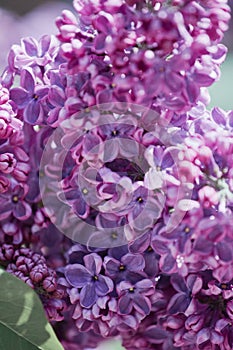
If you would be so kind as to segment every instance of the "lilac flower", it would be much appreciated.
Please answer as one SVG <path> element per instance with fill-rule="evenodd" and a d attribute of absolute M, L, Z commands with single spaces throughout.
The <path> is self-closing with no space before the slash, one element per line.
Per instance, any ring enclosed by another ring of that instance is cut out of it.
<path fill-rule="evenodd" d="M 22 142 L 21 137 L 23 135 L 18 135 L 20 139 L 17 139 L 16 133 L 11 136 L 10 140 L 10 144 L 3 144 L 1 148 L 0 163 L 0 169 L 2 173 L 9 174 L 16 180 L 20 182 L 25 182 L 28 178 L 29 170 L 30 172 L 29 158 L 26 152 L 22 149 L 21 142 Z"/>
<path fill-rule="evenodd" d="M 6 242 L 9 244 L 17 245 L 22 243 L 25 238 L 23 235 L 22 227 L 20 227 L 17 221 L 18 220 L 11 220 L 11 222 L 8 222 L 8 220 L 3 220 L 5 221 L 2 221 L 0 232 L 0 242 Z"/>
<path fill-rule="evenodd" d="M 65 112 L 64 108 L 63 108 L 65 104 L 69 99 L 67 84 L 66 77 L 62 76 L 60 71 L 54 71 L 56 70 L 50 72 L 50 81 L 51 85 L 48 92 L 48 100 L 49 110 L 48 114 L 47 123 L 50 125 L 55 126 L 58 124 L 58 120 L 59 120 L 59 124 L 65 117 L 66 112 Z"/>
<path fill-rule="evenodd" d="M 125 236 L 124 228 L 125 222 L 125 218 L 120 218 L 116 215 L 111 215 L 111 217 L 107 217 L 103 214 L 98 214 L 95 221 L 96 225 L 96 229 L 94 229 L 89 238 L 87 244 L 88 248 L 95 247 L 105 249 L 111 247 L 115 247 L 122 246 L 127 244 L 127 240 Z"/>
<path fill-rule="evenodd" d="M 44 117 L 43 104 L 43 100 L 46 96 L 48 92 L 48 87 L 41 85 L 36 85 L 35 80 L 32 74 L 29 70 L 24 69 L 21 74 L 21 87 L 16 87 L 10 90 L 10 98 L 14 101 L 19 109 L 23 109 L 23 113 L 25 121 L 30 124 L 36 124 L 36 122 L 42 122 Z"/>
<path fill-rule="evenodd" d="M 28 186 L 25 184 L 24 185 L 20 184 L 13 184 L 11 189 L 10 189 L 6 192 L 0 196 L 0 205 L 2 209 L 0 216 L 1 220 L 8 218 L 11 214 L 17 219 L 22 221 L 28 219 L 30 216 L 32 212 L 30 205 L 24 200 L 28 190 Z"/>
<path fill-rule="evenodd" d="M 24 69 L 29 66 L 33 67 L 34 66 L 38 66 L 43 67 L 54 60 L 58 50 L 56 38 L 53 36 L 45 35 L 38 41 L 32 37 L 23 38 L 21 41 L 21 45 L 13 45 L 9 55 L 9 64 L 12 69 Z"/>
<path fill-rule="evenodd" d="M 127 253 L 127 254 L 118 259 L 111 257 L 106 256 L 104 259 L 104 265 L 106 273 L 109 276 L 117 281 L 120 280 L 127 280 L 127 277 L 128 273 L 132 272 L 139 273 L 143 271 L 145 266 L 145 263 L 142 255 L 138 254 L 133 254 Z"/>
<path fill-rule="evenodd" d="M 92 306 L 100 296 L 103 296 L 108 294 L 112 291 L 114 286 L 112 280 L 108 277 L 104 276 L 100 274 L 102 265 L 102 258 L 95 253 L 84 256 L 84 260 L 85 268 L 83 265 L 77 264 L 70 265 L 66 267 L 65 275 L 69 283 L 73 286 L 77 288 L 81 288 L 80 297 L 80 302 L 83 307 L 88 308 Z"/>
<path fill-rule="evenodd" d="M 0 91 L 0 263 L 9 272 L 26 282 L 38 293 L 48 317 L 66 349 L 94 347 L 104 338 L 120 336 L 127 350 L 143 349 L 174 350 L 212 349 L 229 350 L 233 348 L 233 291 L 233 251 L 232 246 L 233 192 L 233 113 L 216 108 L 209 112 L 205 109 L 208 99 L 206 88 L 220 77 L 219 66 L 226 56 L 226 49 L 220 42 L 229 20 L 229 8 L 225 1 L 151 1 L 139 0 L 94 1 L 78 0 L 73 3 L 78 16 L 64 10 L 56 22 L 59 32 L 56 38 L 46 35 L 38 41 L 30 37 L 13 46 L 8 57 L 8 66 L 2 76 Z"/>
<path fill-rule="evenodd" d="M 185 312 L 190 305 L 191 300 L 195 297 L 195 293 L 196 294 L 201 290 L 202 286 L 202 279 L 198 276 L 192 275 L 190 274 L 187 278 L 187 285 L 184 280 L 181 276 L 175 274 L 171 276 L 171 283 L 172 285 L 178 293 L 175 294 L 171 299 L 168 305 L 168 311 L 170 314 L 174 314 L 180 312 Z"/>
<path fill-rule="evenodd" d="M 82 218 L 87 218 L 87 217 L 89 213 L 89 207 L 86 202 L 83 194 L 78 188 L 73 188 L 75 189 L 71 189 L 64 191 L 65 199 L 71 203 L 72 203 L 72 208 L 75 214 Z"/>
<path fill-rule="evenodd" d="M 155 251 L 152 246 L 152 240 L 154 236 L 156 236 L 157 233 L 160 229 L 163 224 L 162 225 L 160 222 L 155 225 L 153 230 L 148 232 L 143 235 L 141 235 L 135 239 L 132 243 L 129 244 L 129 251 L 132 253 L 140 253 L 142 254 L 145 261 L 145 265 L 144 272 L 150 277 L 154 277 L 158 275 L 159 271 L 159 256 Z"/>
<path fill-rule="evenodd" d="M 127 214 L 127 218 L 130 226 L 135 228 L 137 230 L 144 232 L 152 227 L 157 221 L 161 214 L 164 199 L 162 194 L 158 194 L 157 196 L 146 188 L 142 186 L 138 186 L 132 194 L 132 200 L 126 208 Z M 142 217 L 144 218 L 142 221 Z"/>
<path fill-rule="evenodd" d="M 4 173 L 11 173 L 13 170 L 16 164 L 16 159 L 15 159 L 13 154 L 10 153 L 0 154 L 0 170 Z"/>
<path fill-rule="evenodd" d="M 9 100 L 9 91 L 1 85 L 0 86 L 0 111 L 1 109 L 0 118 L 0 135 L 2 140 L 1 143 L 2 144 L 4 139 L 5 140 L 6 140 L 14 135 L 14 133 L 19 132 L 22 130 L 23 124 L 16 116 L 16 112 L 13 110 L 12 105 Z"/>
<path fill-rule="evenodd" d="M 127 124 L 127 120 L 123 123 L 115 122 L 114 118 L 109 118 L 106 120 L 106 124 L 100 126 L 100 130 L 99 131 L 105 142 L 104 143 L 103 158 L 104 162 L 110 162 L 117 158 L 121 158 L 123 157 L 129 159 L 133 157 L 138 154 L 138 143 L 131 141 L 132 136 L 135 128 L 132 124 Z"/>
<path fill-rule="evenodd" d="M 143 279 L 133 285 L 129 282 L 125 281 L 120 282 L 117 286 L 117 290 L 119 297 L 118 306 L 120 314 L 130 314 L 134 308 L 135 309 L 144 316 L 148 315 L 151 309 L 151 304 L 149 296 L 151 296 L 154 292 L 154 286 L 152 281 L 148 279 Z"/>
<path fill-rule="evenodd" d="M 45 311 L 47 311 L 47 315 L 50 320 L 59 321 L 63 319 L 61 312 L 65 310 L 66 305 L 62 299 L 64 292 L 58 288 L 56 280 L 56 272 L 47 266 L 45 258 L 41 255 L 27 248 L 22 248 L 18 249 L 10 245 L 2 245 L 0 251 L 0 261 L 6 262 L 7 266 L 6 270 L 10 273 L 21 279 L 23 281 L 38 292 L 44 305 Z"/>

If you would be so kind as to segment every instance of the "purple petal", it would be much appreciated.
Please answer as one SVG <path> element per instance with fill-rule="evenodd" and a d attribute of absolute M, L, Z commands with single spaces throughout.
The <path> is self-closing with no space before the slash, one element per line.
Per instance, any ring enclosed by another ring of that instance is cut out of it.
<path fill-rule="evenodd" d="M 145 261 L 142 255 L 138 254 L 130 254 L 130 253 L 122 257 L 122 264 L 126 266 L 127 268 L 127 270 L 134 271 L 141 271 L 144 269 L 145 265 Z"/>
<path fill-rule="evenodd" d="M 174 160 L 169 151 L 170 150 L 168 150 L 164 151 L 164 152 L 161 165 L 162 169 L 170 168 L 174 163 Z"/>
<path fill-rule="evenodd" d="M 112 91 L 109 89 L 105 89 L 101 91 L 97 94 L 96 98 L 98 104 L 102 104 L 112 102 Z"/>
<path fill-rule="evenodd" d="M 198 332 L 196 339 L 197 344 L 199 345 L 207 341 L 208 339 L 209 341 L 210 336 L 210 332 L 209 328 L 204 328 Z"/>
<path fill-rule="evenodd" d="M 94 47 L 96 52 L 99 53 L 103 53 L 105 50 L 105 45 L 106 35 L 104 34 L 99 34 L 99 35 L 95 37 L 94 42 Z"/>
<path fill-rule="evenodd" d="M 103 160 L 106 164 L 106 162 L 110 162 L 117 158 L 118 154 L 117 140 L 113 139 L 111 141 L 111 139 L 104 143 L 104 158 Z"/>
<path fill-rule="evenodd" d="M 96 154 L 98 151 L 98 146 L 100 142 L 99 138 L 95 135 L 91 133 L 89 133 L 85 135 L 84 144 L 83 146 L 84 152 L 92 154 Z"/>
<path fill-rule="evenodd" d="M 196 73 L 193 74 L 193 80 L 199 84 L 201 86 L 207 87 L 211 85 L 211 84 L 216 80 L 207 74 L 199 73 L 194 72 Z"/>
<path fill-rule="evenodd" d="M 93 254 L 86 255 L 84 258 L 84 262 L 87 269 L 91 274 L 95 275 L 99 275 L 100 271 L 102 267 L 102 258 L 98 255 L 95 253 L 91 253 Z"/>
<path fill-rule="evenodd" d="M 14 206 L 13 211 L 13 215 L 19 220 L 25 220 L 29 218 L 31 214 L 31 207 L 27 203 L 20 201 Z"/>
<path fill-rule="evenodd" d="M 48 95 L 48 91 L 49 91 L 48 87 L 44 86 L 39 86 L 39 87 L 37 86 L 35 90 L 35 93 L 39 99 L 41 99 L 46 96 Z"/>
<path fill-rule="evenodd" d="M 161 266 L 162 264 L 161 268 L 163 272 L 167 273 L 171 271 L 174 268 L 176 261 L 175 259 L 170 253 L 166 255 L 163 260 L 163 262 L 161 258 Z"/>
<path fill-rule="evenodd" d="M 116 259 L 116 260 L 120 260 L 122 257 L 128 253 L 128 247 L 125 245 L 117 247 L 113 248 L 110 248 L 108 252 L 108 255 Z"/>
<path fill-rule="evenodd" d="M 96 30 L 97 30 L 104 33 L 104 34 L 108 35 L 112 28 L 111 29 L 111 25 L 109 21 L 105 16 L 101 15 L 100 15 L 96 17 L 95 17 L 92 23 L 92 24 Z"/>
<path fill-rule="evenodd" d="M 51 125 L 57 121 L 59 117 L 59 114 L 61 110 L 61 107 L 57 107 L 53 108 L 53 109 L 49 111 L 47 121 L 48 124 Z"/>
<path fill-rule="evenodd" d="M 194 103 L 198 97 L 200 91 L 198 85 L 191 80 L 190 79 L 186 79 L 186 86 L 188 97 L 190 100 L 190 102 Z"/>
<path fill-rule="evenodd" d="M 189 275 L 187 279 L 187 286 L 190 291 L 192 291 L 193 296 L 194 295 L 198 293 L 201 289 L 203 284 L 202 282 L 202 278 L 195 275 Z"/>
<path fill-rule="evenodd" d="M 12 203 L 9 201 L 8 203 L 6 200 L 3 196 L 0 196 L 0 205 L 1 209 L 0 214 L 0 220 L 3 220 L 9 217 L 9 216 L 12 212 Z"/>
<path fill-rule="evenodd" d="M 136 318 L 130 315 L 125 315 L 124 318 L 124 323 L 129 326 L 129 327 L 133 329 L 137 329 L 138 324 Z"/>
<path fill-rule="evenodd" d="M 164 239 L 160 237 L 157 237 L 152 240 L 151 244 L 153 248 L 158 254 L 162 255 L 168 253 L 170 251 L 167 245 L 168 244 L 166 240 L 162 240 Z"/>
<path fill-rule="evenodd" d="M 233 250 L 231 245 L 226 243 L 227 242 L 219 242 L 216 244 L 217 252 L 217 253 L 219 257 L 222 261 L 229 262 L 232 260 L 233 254 Z"/>
<path fill-rule="evenodd" d="M 48 96 L 49 102 L 54 106 L 58 106 L 62 107 L 64 104 L 65 95 L 63 89 L 60 88 L 55 86 L 52 86 L 49 91 Z"/>
<path fill-rule="evenodd" d="M 29 173 L 28 179 L 28 183 L 32 185 L 30 186 L 28 192 L 26 196 L 26 200 L 30 202 L 34 202 L 36 198 L 37 198 L 40 193 L 40 189 L 39 186 L 37 173 L 31 171 L 31 173 Z"/>
<path fill-rule="evenodd" d="M 187 295 L 183 293 L 177 293 L 171 298 L 169 303 L 168 306 L 168 312 L 171 314 L 175 314 L 180 312 L 184 312 L 187 308 L 190 302 L 189 296 L 188 298 Z"/>
<path fill-rule="evenodd" d="M 230 111 L 228 115 L 229 123 L 230 126 L 233 127 L 233 111 Z"/>
<path fill-rule="evenodd" d="M 95 283 L 95 287 L 96 293 L 98 296 L 104 296 L 113 290 L 114 286 L 113 282 L 110 278 L 105 276 L 100 275 L 99 274 L 98 279 Z"/>
<path fill-rule="evenodd" d="M 135 285 L 138 291 L 143 291 L 144 294 L 149 294 L 146 292 L 151 291 L 152 288 L 154 288 L 153 282 L 149 279 L 142 279 L 135 284 L 137 285 Z"/>
<path fill-rule="evenodd" d="M 199 237 L 195 243 L 194 250 L 195 250 L 203 254 L 207 255 L 211 254 L 213 247 L 213 246 L 212 242 L 206 240 L 205 238 Z"/>
<path fill-rule="evenodd" d="M 149 298 L 143 296 L 138 293 L 133 299 L 133 303 L 135 308 L 138 312 L 143 313 L 144 316 L 149 314 L 151 310 L 151 304 Z"/>
<path fill-rule="evenodd" d="M 37 43 L 35 39 L 31 37 L 26 37 L 28 38 L 23 38 L 22 41 L 22 45 L 23 43 L 26 53 L 30 56 L 37 56 Z"/>
<path fill-rule="evenodd" d="M 118 306 L 120 314 L 125 315 L 129 315 L 131 312 L 133 307 L 133 303 L 130 297 L 127 294 L 123 296 L 119 299 Z"/>
<path fill-rule="evenodd" d="M 129 251 L 132 253 L 142 253 L 149 247 L 150 241 L 150 237 L 149 233 L 147 233 L 145 234 L 140 236 L 134 241 L 129 245 Z"/>
<path fill-rule="evenodd" d="M 160 329 L 155 326 L 149 326 L 144 332 L 144 336 L 149 339 L 152 344 L 160 344 L 164 343 L 164 340 L 167 339 L 168 335 L 168 333 L 164 330 Z"/>
<path fill-rule="evenodd" d="M 153 153 L 153 157 L 155 166 L 160 166 L 161 164 L 161 162 L 163 154 L 163 150 L 161 146 L 156 146 L 155 148 L 154 146 Z"/>
<path fill-rule="evenodd" d="M 159 269 L 158 256 L 154 251 L 150 251 L 144 255 L 145 263 L 145 267 L 144 271 L 148 276 L 149 277 L 154 277 L 158 275 L 159 273 Z"/>
<path fill-rule="evenodd" d="M 27 70 L 23 70 L 21 74 L 21 86 L 26 90 L 32 95 L 33 95 L 35 86 L 35 82 L 33 77 L 31 73 Z"/>
<path fill-rule="evenodd" d="M 73 210 L 75 214 L 81 217 L 86 217 L 88 212 L 88 208 L 86 203 L 83 199 L 81 195 L 80 198 L 74 201 L 74 202 L 72 206 Z"/>
<path fill-rule="evenodd" d="M 173 92 L 177 92 L 179 90 L 181 91 L 183 87 L 184 83 L 184 81 L 182 77 L 176 73 L 171 72 L 167 71 L 167 73 L 165 70 L 165 79 L 164 79 L 166 84 L 170 89 Z"/>
<path fill-rule="evenodd" d="M 188 291 L 183 277 L 177 274 L 175 274 L 171 276 L 171 283 L 173 287 L 176 291 L 186 293 Z"/>
<path fill-rule="evenodd" d="M 51 42 L 51 37 L 49 35 L 45 35 L 41 38 L 40 42 L 41 52 L 41 57 L 43 57 L 49 50 Z"/>
<path fill-rule="evenodd" d="M 92 278 L 89 272 L 85 267 L 80 264 L 74 264 L 68 266 L 65 272 L 65 275 L 68 282 L 73 286 L 77 288 L 81 288 L 92 280 Z"/>
<path fill-rule="evenodd" d="M 217 344 L 219 345 L 223 344 L 224 340 L 224 339 L 223 335 L 222 335 L 214 330 L 212 330 L 211 333 L 211 341 L 213 344 Z"/>
<path fill-rule="evenodd" d="M 31 100 L 29 104 L 26 107 L 24 111 L 24 118 L 26 122 L 33 125 L 36 124 L 37 121 L 39 117 L 40 113 L 40 106 L 38 102 L 33 100 Z"/>
<path fill-rule="evenodd" d="M 87 283 L 82 289 L 80 293 L 80 303 L 82 307 L 89 308 L 92 306 L 93 306 L 97 299 L 97 295 L 96 295 L 94 283 Z"/>
<path fill-rule="evenodd" d="M 115 259 L 110 257 L 106 257 L 105 260 L 105 269 L 107 274 L 111 276 L 115 276 L 118 275 L 119 271 L 120 262 L 119 261 Z"/>
<path fill-rule="evenodd" d="M 214 120 L 218 125 L 222 125 L 225 126 L 226 124 L 226 119 L 224 113 L 221 109 L 216 107 L 217 108 L 213 108 L 212 112 L 212 116 Z"/>
<path fill-rule="evenodd" d="M 72 188 L 68 189 L 63 191 L 63 192 L 65 196 L 65 199 L 68 201 L 70 201 L 78 199 L 78 200 L 82 197 L 80 191 L 76 188 Z"/>
<path fill-rule="evenodd" d="M 137 157 L 139 153 L 139 148 L 138 143 L 135 142 L 137 141 L 134 141 L 128 138 L 119 138 L 118 143 L 119 141 L 119 150 L 122 157 L 128 159 L 132 159 L 133 157 Z"/>
<path fill-rule="evenodd" d="M 26 105 L 30 100 L 30 98 L 28 93 L 29 92 L 24 89 L 19 87 L 20 88 L 14 88 L 10 90 L 10 98 L 16 103 L 19 108 L 24 108 Z"/>

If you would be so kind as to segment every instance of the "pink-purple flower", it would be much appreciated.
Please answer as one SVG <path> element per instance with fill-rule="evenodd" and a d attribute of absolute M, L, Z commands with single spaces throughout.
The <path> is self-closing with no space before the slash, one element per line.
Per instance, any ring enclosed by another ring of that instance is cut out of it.
<path fill-rule="evenodd" d="M 74 0 L 75 14 L 65 9 L 56 20 L 58 36 L 44 35 L 39 41 L 31 37 L 22 38 L 21 43 L 13 45 L 8 56 L 8 65 L 1 76 L 0 101 L 0 265 L 29 285 L 39 296 L 47 315 L 65 350 L 92 348 L 105 339 L 121 336 L 123 344 L 127 350 L 231 350 L 233 346 L 233 243 L 233 111 L 226 112 L 217 107 L 210 111 L 206 107 L 209 98 L 207 88 L 220 78 L 220 66 L 226 55 L 226 48 L 220 43 L 230 18 L 228 1 L 213 0 L 187 1 L 144 1 L 133 0 L 99 1 Z"/>

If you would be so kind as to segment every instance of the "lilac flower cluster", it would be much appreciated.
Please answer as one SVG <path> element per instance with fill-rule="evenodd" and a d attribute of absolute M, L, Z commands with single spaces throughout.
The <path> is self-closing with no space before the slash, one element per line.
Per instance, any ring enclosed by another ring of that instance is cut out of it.
<path fill-rule="evenodd" d="M 66 303 L 62 298 L 64 294 L 63 290 L 58 288 L 56 278 L 56 272 L 47 266 L 45 258 L 40 254 L 36 253 L 28 248 L 21 248 L 17 249 L 14 245 L 3 243 L 0 248 L 0 264 L 6 267 L 6 271 L 16 276 L 26 283 L 38 293 L 45 309 L 48 319 L 59 321 L 63 320 L 63 316 L 62 314 L 66 307 Z"/>
<path fill-rule="evenodd" d="M 77 15 L 65 10 L 56 22 L 59 32 L 57 37 L 45 35 L 38 41 L 31 37 L 22 39 L 20 45 L 13 45 L 8 57 L 8 64 L 1 78 L 0 99 L 0 264 L 32 287 L 38 294 L 61 342 L 66 350 L 94 347 L 104 339 L 120 336 L 126 349 L 196 350 L 231 350 L 233 345 L 233 231 L 231 223 L 233 216 L 233 111 L 226 112 L 218 108 L 208 111 L 205 105 L 208 101 L 207 87 L 217 80 L 220 73 L 219 66 L 226 54 L 226 48 L 220 44 L 230 16 L 227 2 L 218 0 L 200 1 L 138 1 L 134 0 L 98 1 L 75 0 L 74 5 Z"/>
<path fill-rule="evenodd" d="M 201 98 L 201 89 L 212 84 L 219 76 L 218 66 L 225 57 L 225 49 L 219 43 L 226 28 L 229 17 L 229 9 L 225 1 L 133 1 L 78 1 L 74 1 L 74 6 L 80 15 L 78 22 L 70 13 L 66 12 L 58 22 L 61 33 L 59 38 L 65 43 L 61 46 L 65 56 L 70 59 L 70 69 L 75 71 L 86 70 L 90 73 L 91 82 L 96 94 L 95 104 L 110 101 L 124 101 L 152 107 L 162 107 L 181 112 L 186 110 Z M 109 73 L 100 78 L 96 71 L 95 62 L 90 72 L 86 66 L 90 64 L 84 59 L 79 59 L 77 67 L 77 57 L 85 57 L 88 49 L 89 54 L 102 58 L 102 69 L 109 70 Z"/>

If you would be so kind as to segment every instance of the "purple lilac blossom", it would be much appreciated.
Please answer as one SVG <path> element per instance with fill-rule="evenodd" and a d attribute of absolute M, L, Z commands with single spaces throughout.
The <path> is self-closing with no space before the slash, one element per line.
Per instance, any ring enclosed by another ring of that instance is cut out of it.
<path fill-rule="evenodd" d="M 46 35 L 38 40 L 31 37 L 24 38 L 9 51 L 8 64 L 1 78 L 0 99 L 0 265 L 32 287 L 39 295 L 47 315 L 66 350 L 94 347 L 104 339 L 121 336 L 123 344 L 127 350 L 231 350 L 233 346 L 233 175 L 233 111 L 226 112 L 217 107 L 210 111 L 206 109 L 208 94 L 206 89 L 220 77 L 219 67 L 226 55 L 226 48 L 220 43 L 230 17 L 227 1 L 214 0 L 204 1 L 139 1 L 135 0 L 97 1 L 74 0 L 75 14 L 65 9 L 56 21 L 58 32 L 57 37 Z"/>

